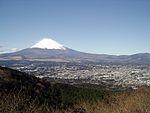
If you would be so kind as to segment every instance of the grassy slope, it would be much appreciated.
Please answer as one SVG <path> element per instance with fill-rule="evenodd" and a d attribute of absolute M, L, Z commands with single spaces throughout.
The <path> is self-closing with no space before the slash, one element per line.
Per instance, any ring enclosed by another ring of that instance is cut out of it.
<path fill-rule="evenodd" d="M 50 84 L 50 83 L 32 76 L 30 76 L 24 73 L 19 72 L 15 70 L 0 67 L 0 98 L 1 96 L 0 103 L 0 113 L 64 113 L 118 113 L 150 113 L 150 88 L 148 87 L 142 87 L 135 91 L 125 92 L 113 93 L 105 91 L 100 89 L 90 88 L 77 87 L 64 84 Z"/>

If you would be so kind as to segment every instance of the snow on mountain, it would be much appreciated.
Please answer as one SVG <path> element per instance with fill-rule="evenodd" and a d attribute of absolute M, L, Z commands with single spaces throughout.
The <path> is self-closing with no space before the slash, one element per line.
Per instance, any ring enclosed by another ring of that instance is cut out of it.
<path fill-rule="evenodd" d="M 45 38 L 43 39 L 39 42 L 32 46 L 31 48 L 35 48 L 46 49 L 57 49 L 66 50 L 66 48 L 62 45 L 55 41 L 49 38 Z"/>
<path fill-rule="evenodd" d="M 113 64 L 111 63 L 118 64 L 150 64 L 150 53 L 142 53 L 131 55 L 121 55 L 121 56 L 102 54 L 93 54 L 81 52 L 71 49 L 66 47 L 66 48 L 62 45 L 51 39 L 45 38 L 39 42 L 32 46 L 32 47 L 21 50 L 16 52 L 3 54 L 0 55 L 0 60 L 16 60 L 39 61 L 46 61 L 65 62 L 81 62 L 86 63 L 84 62 L 105 63 L 103 64 L 108 63 Z"/>

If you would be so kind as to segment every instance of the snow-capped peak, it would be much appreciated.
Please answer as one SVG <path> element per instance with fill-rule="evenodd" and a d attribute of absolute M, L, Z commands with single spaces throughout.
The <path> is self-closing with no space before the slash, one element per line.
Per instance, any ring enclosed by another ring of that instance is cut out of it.
<path fill-rule="evenodd" d="M 49 38 L 45 38 L 43 39 L 31 47 L 31 48 L 35 48 L 48 49 L 58 49 L 65 50 L 66 48 L 62 45 L 53 40 Z"/>

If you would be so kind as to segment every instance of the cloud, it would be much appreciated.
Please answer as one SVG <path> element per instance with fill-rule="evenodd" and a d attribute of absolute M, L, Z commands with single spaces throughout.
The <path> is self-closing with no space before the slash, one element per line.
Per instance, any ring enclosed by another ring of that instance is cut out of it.
<path fill-rule="evenodd" d="M 0 54 L 4 53 L 15 52 L 20 49 L 16 48 L 6 48 L 2 46 L 0 46 Z"/>
<path fill-rule="evenodd" d="M 19 49 L 17 48 L 11 48 L 11 51 L 17 51 Z"/>

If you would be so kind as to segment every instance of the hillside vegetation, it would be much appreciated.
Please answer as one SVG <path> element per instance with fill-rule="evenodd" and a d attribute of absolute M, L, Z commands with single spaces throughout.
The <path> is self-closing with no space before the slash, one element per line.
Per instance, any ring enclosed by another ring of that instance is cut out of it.
<path fill-rule="evenodd" d="M 14 70 L 7 68 L 0 67 L 0 98 L 1 96 L 0 103 L 0 113 L 150 113 L 150 88 L 148 87 L 142 87 L 137 90 L 131 91 L 117 92 L 113 92 L 102 90 L 101 88 L 85 87 L 75 86 L 64 84 L 55 83 L 51 83 L 43 79 L 40 79 L 30 75 Z"/>

